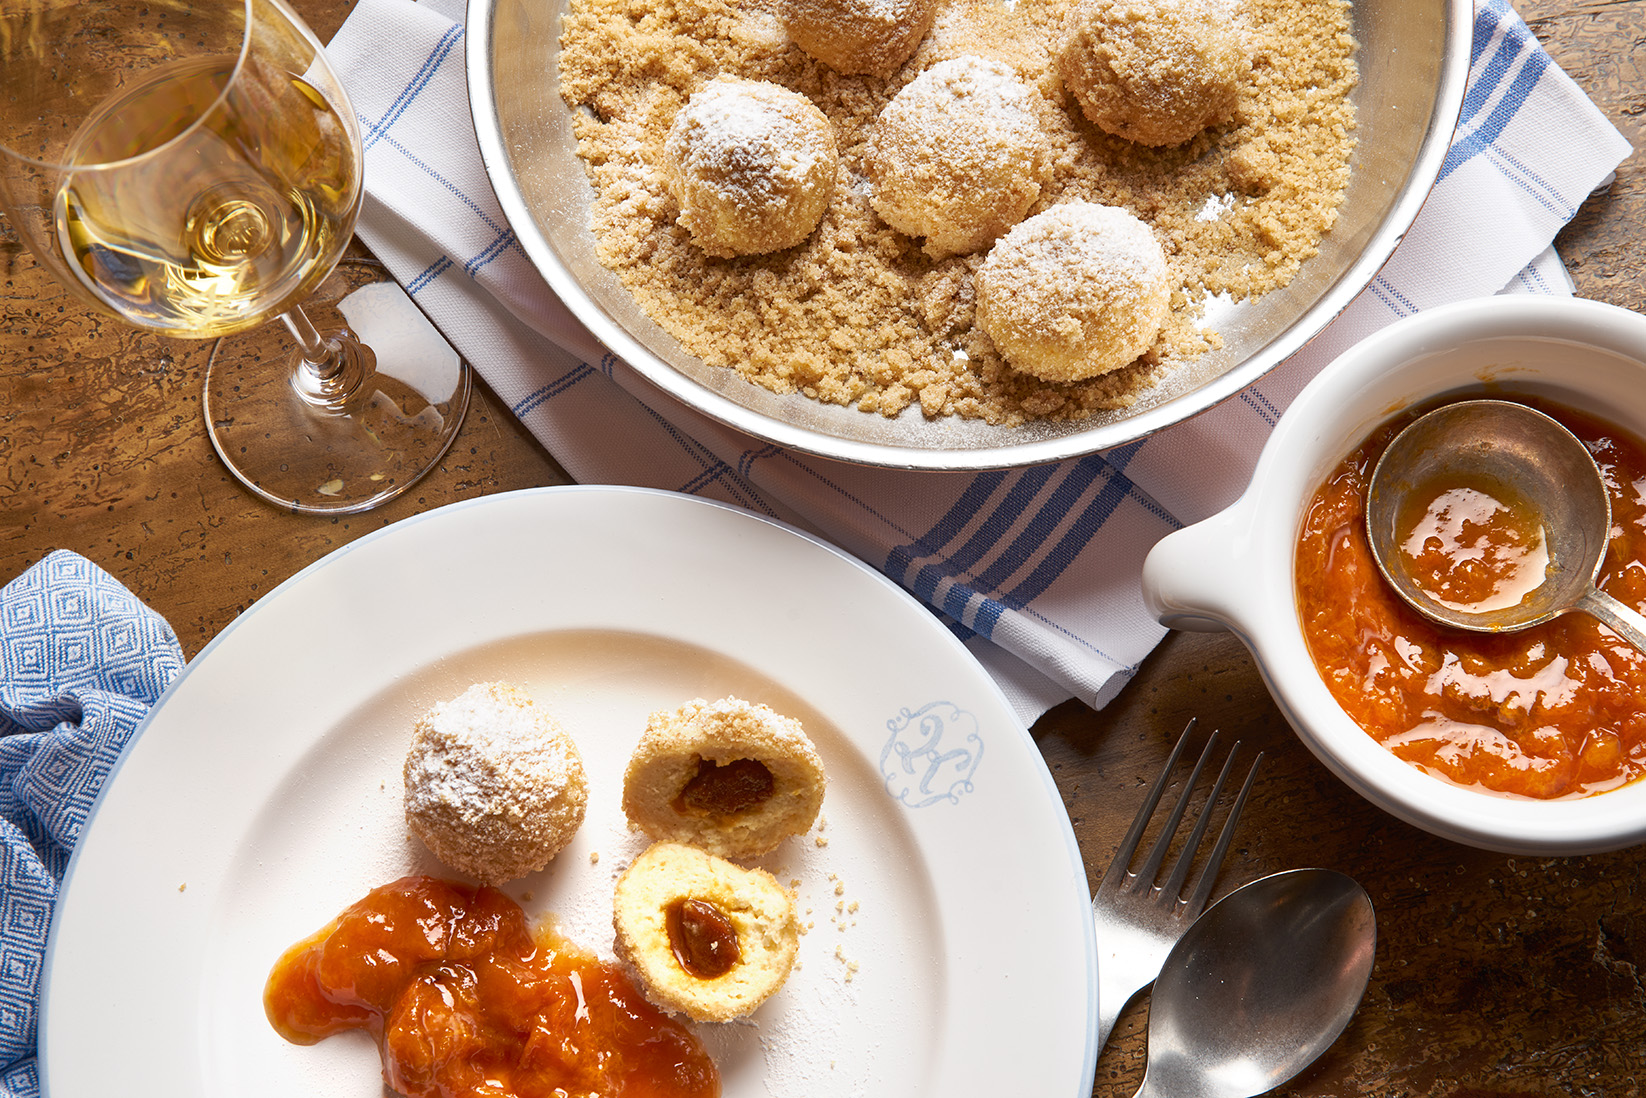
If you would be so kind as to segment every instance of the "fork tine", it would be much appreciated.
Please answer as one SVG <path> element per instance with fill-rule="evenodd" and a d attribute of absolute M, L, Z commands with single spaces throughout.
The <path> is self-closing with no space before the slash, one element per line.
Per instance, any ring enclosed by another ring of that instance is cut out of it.
<path fill-rule="evenodd" d="M 1200 777 L 1216 746 L 1218 733 L 1215 729 L 1211 734 L 1185 783 L 1143 866 L 1137 872 L 1137 880 L 1152 886 L 1172 840 L 1181 822 Z M 1193 850 L 1189 849 L 1179 859 L 1180 864 L 1185 856 L 1192 857 Z M 1197 838 L 1203 828 L 1197 827 L 1195 834 Z"/>
<path fill-rule="evenodd" d="M 1242 810 L 1264 756 L 1260 750 L 1247 775 L 1240 792 L 1230 809 L 1213 850 L 1201 869 L 1185 912 L 1188 917 L 1196 917 L 1204 907 L 1211 891 L 1218 870 L 1230 844 Z"/>
<path fill-rule="evenodd" d="M 1173 904 L 1178 901 L 1199 845 L 1208 827 L 1214 810 L 1241 746 L 1238 740 L 1231 749 L 1216 780 L 1209 791 L 1190 834 L 1180 851 L 1167 881 L 1162 887 L 1160 898 L 1163 904 Z M 1186 801 L 1198 778 L 1198 769 L 1185 788 L 1182 797 Z M 1215 740 L 1215 733 L 1202 756 L 1203 765 Z"/>
<path fill-rule="evenodd" d="M 1196 718 L 1191 718 L 1161 772 L 1154 782 L 1115 854 L 1098 887 L 1099 892 L 1116 890 L 1124 880 L 1141 837 L 1188 739 L 1196 724 Z"/>
<path fill-rule="evenodd" d="M 1200 867 L 1190 900 L 1180 900 L 1182 888 L 1228 780 L 1240 746 L 1237 742 L 1224 762 L 1208 797 L 1199 807 L 1191 833 L 1170 870 L 1170 881 L 1157 887 L 1154 879 L 1188 808 L 1195 789 L 1212 756 L 1218 734 L 1214 729 L 1191 772 L 1143 865 L 1134 874 L 1129 865 L 1171 779 L 1196 722 L 1191 720 L 1172 750 L 1092 898 L 1093 921 L 1099 949 L 1097 1047 L 1102 1049 L 1124 1008 L 1158 976 L 1166 956 L 1204 906 L 1263 757 L 1259 752 L 1226 818 L 1208 862 Z"/>

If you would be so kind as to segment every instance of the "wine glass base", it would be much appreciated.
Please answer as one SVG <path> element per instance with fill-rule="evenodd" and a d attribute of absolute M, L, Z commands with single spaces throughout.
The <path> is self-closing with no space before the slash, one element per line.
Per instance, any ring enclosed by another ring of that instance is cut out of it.
<path fill-rule="evenodd" d="M 254 494 L 288 511 L 322 514 L 354 513 L 376 507 L 406 490 L 440 461 L 463 423 L 471 388 L 470 367 L 377 262 L 346 259 L 301 306 L 323 336 L 345 328 L 373 352 L 375 369 L 345 413 L 318 405 L 293 384 L 300 345 L 283 324 L 272 322 L 218 341 L 208 364 L 203 407 L 209 436 L 224 465 Z"/>

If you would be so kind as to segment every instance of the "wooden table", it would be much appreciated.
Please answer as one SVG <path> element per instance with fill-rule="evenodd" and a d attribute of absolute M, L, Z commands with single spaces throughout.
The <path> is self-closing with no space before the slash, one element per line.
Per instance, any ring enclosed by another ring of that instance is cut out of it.
<path fill-rule="evenodd" d="M 1048 713 L 1032 730 L 1064 798 L 1095 884 L 1176 733 L 1195 716 L 1266 750 L 1268 758 L 1219 889 L 1284 868 L 1316 864 L 1344 870 L 1364 883 L 1379 910 L 1380 940 L 1372 983 L 1354 1023 L 1324 1059 L 1282 1093 L 1477 1098 L 1541 1095 L 1632 1096 L 1646 1091 L 1646 872 L 1640 850 L 1583 858 L 1521 858 L 1485 853 L 1431 837 L 1371 808 L 1328 773 L 1289 733 L 1242 646 L 1228 635 L 1171 635 L 1116 700 L 1099 713 L 1072 701 Z M 350 540 L 419 511 L 482 494 L 567 480 L 561 469 L 483 385 L 447 461 L 407 496 L 365 516 L 320 519 L 286 515 L 254 500 L 220 467 L 202 431 L 199 397 L 205 346 L 146 336 L 92 313 L 42 271 L 0 219 L 0 583 L 10 579 L 55 547 L 74 549 L 101 565 L 172 621 L 191 657 L 243 610 L 294 572 Z M 1559 62 L 1639 148 L 1646 145 L 1646 0 L 1524 0 L 1517 7 Z M 1582 295 L 1646 312 L 1646 171 L 1639 153 L 1625 162 L 1609 192 L 1591 199 L 1557 241 Z M 1142 1075 L 1145 999 L 1124 1015 L 1098 1065 L 1096 1095 L 1130 1096 Z M 323 39 L 339 27 L 353 0 L 297 0 Z"/>

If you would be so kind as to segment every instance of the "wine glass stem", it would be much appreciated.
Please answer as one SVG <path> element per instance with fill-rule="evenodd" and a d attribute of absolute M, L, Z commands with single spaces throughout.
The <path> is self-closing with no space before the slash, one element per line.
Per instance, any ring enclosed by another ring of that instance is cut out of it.
<path fill-rule="evenodd" d="M 317 410 L 338 415 L 351 415 L 365 393 L 365 383 L 375 371 L 375 357 L 371 349 L 358 341 L 345 328 L 329 337 L 321 334 L 301 309 L 295 306 L 279 317 L 299 344 L 291 385 L 301 397 Z"/>

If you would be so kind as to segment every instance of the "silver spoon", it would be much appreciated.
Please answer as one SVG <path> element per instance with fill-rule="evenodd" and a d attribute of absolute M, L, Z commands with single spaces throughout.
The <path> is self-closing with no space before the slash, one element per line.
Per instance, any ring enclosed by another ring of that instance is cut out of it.
<path fill-rule="evenodd" d="M 1471 400 L 1448 404 L 1417 419 L 1396 436 L 1377 463 L 1368 486 L 1366 521 L 1371 548 L 1380 570 L 1399 596 L 1421 614 L 1442 624 L 1475 631 L 1510 632 L 1528 628 L 1576 609 L 1594 616 L 1640 650 L 1646 651 L 1646 617 L 1596 588 L 1611 528 L 1611 509 L 1602 475 L 1584 444 L 1552 418 L 1522 404 L 1498 400 Z M 1466 482 L 1496 486 L 1504 502 L 1531 509 L 1541 523 L 1548 562 L 1540 581 L 1507 605 L 1462 605 L 1441 601 L 1414 580 L 1405 564 L 1396 524 L 1405 498 L 1425 485 Z"/>
<path fill-rule="evenodd" d="M 1146 1074 L 1136 1098 L 1253 1098 L 1285 1083 L 1318 1058 L 1347 1026 L 1365 991 L 1372 968 L 1376 933 L 1372 902 L 1356 881 L 1330 869 L 1299 869 L 1262 878 L 1229 893 L 1200 916 L 1171 951 L 1151 993 Z"/>

